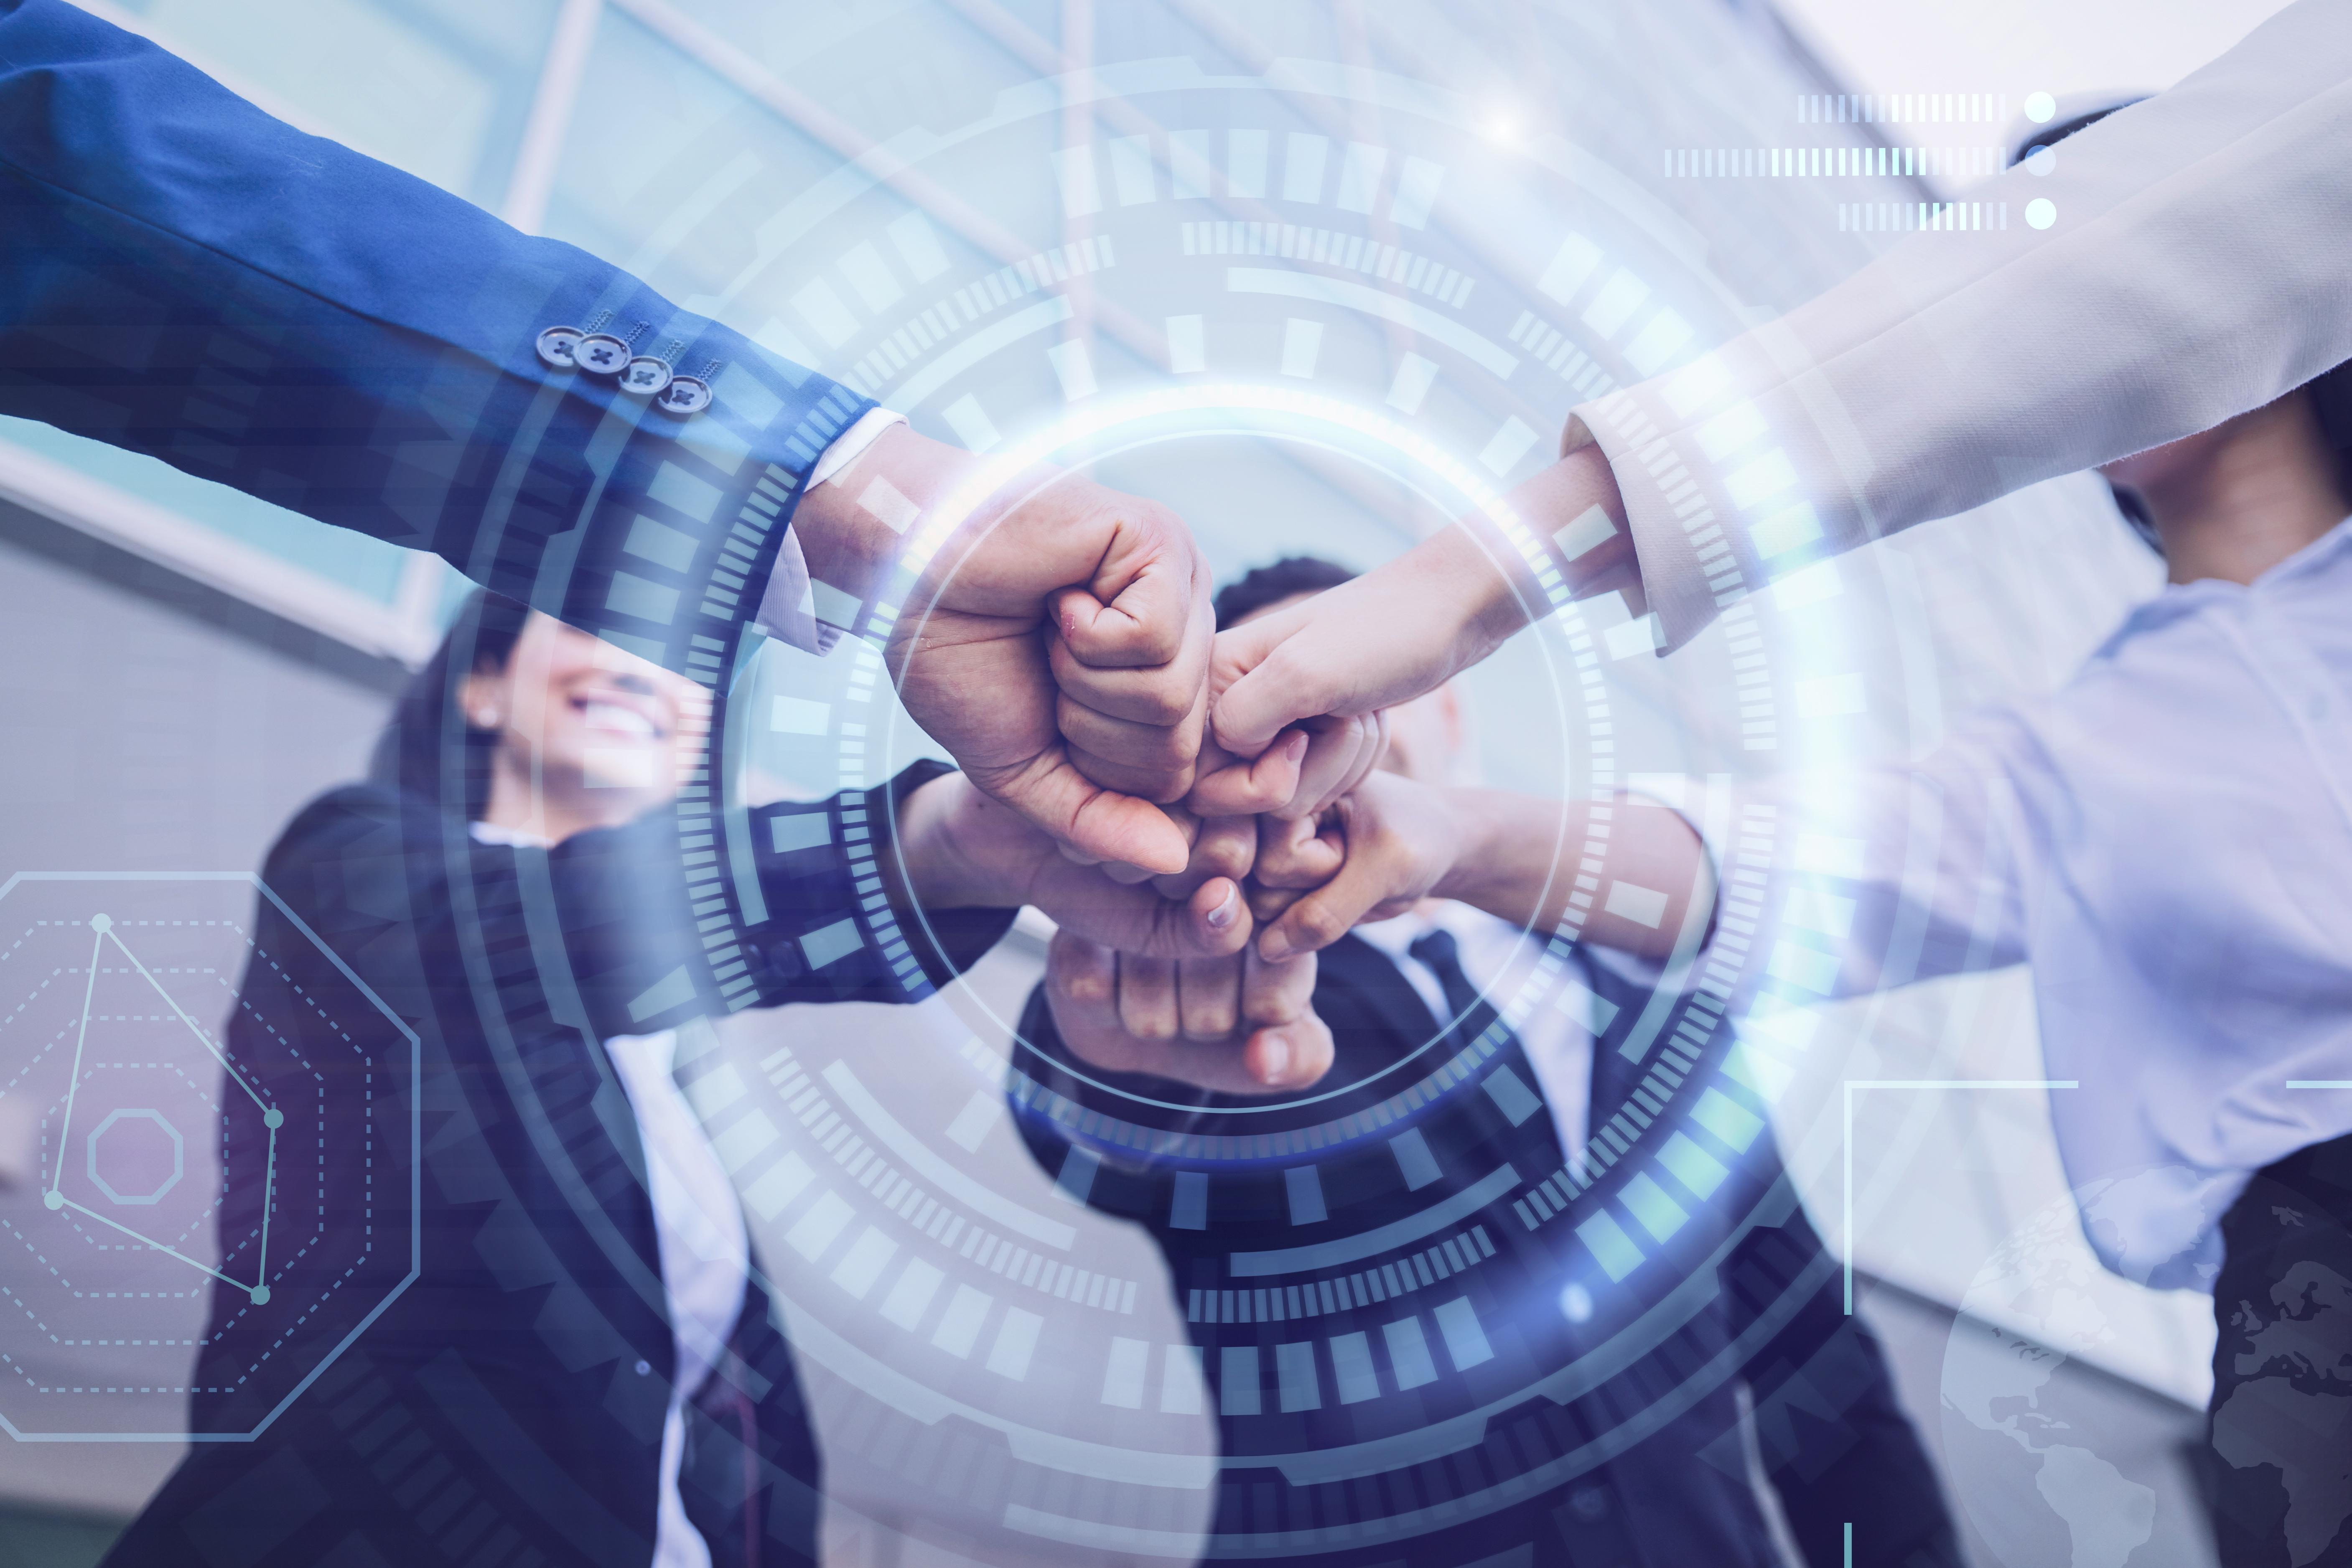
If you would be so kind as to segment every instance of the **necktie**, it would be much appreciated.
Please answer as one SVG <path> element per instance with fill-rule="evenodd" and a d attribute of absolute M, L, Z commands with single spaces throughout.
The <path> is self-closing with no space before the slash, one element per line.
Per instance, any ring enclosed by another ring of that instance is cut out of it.
<path fill-rule="evenodd" d="M 1519 1131 L 1506 1138 L 1523 1171 L 1550 1168 L 1579 1146 L 1588 1089 L 1585 1081 L 1563 1080 L 1569 1071 L 1580 1079 L 1589 1069 L 1589 1056 L 1580 1052 L 1572 1068 L 1559 1060 L 1538 1067 L 1516 1032 L 1498 1025 L 1498 1013 L 1484 998 L 1463 967 L 1455 937 L 1437 929 L 1412 942 L 1407 952 L 1437 976 L 1454 1020 L 1442 1049 L 1458 1052 L 1493 1029 L 1496 1047 L 1492 1068 L 1482 1081 L 1489 1096 Z"/>
<path fill-rule="evenodd" d="M 1478 1037 L 1497 1018 L 1495 1009 L 1487 1004 L 1462 965 L 1456 938 L 1442 929 L 1423 935 L 1409 945 L 1409 954 L 1437 976 L 1453 1020 L 1450 1033 L 1463 1045 Z"/>

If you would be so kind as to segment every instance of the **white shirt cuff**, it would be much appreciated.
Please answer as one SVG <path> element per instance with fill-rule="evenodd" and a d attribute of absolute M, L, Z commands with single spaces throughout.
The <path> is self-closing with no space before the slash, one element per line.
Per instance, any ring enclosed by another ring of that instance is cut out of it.
<path fill-rule="evenodd" d="M 878 406 L 865 413 L 824 450 L 807 478 L 807 489 L 832 481 L 856 459 L 880 436 L 894 426 L 908 422 L 903 415 Z"/>
<path fill-rule="evenodd" d="M 856 620 L 863 607 L 842 593 L 811 580 L 796 531 L 788 530 L 753 621 L 761 629 L 793 647 L 816 654 L 828 653 Z M 906 422 L 904 415 L 878 407 L 866 412 L 821 453 L 803 487 L 803 491 L 836 480 L 886 430 Z"/>

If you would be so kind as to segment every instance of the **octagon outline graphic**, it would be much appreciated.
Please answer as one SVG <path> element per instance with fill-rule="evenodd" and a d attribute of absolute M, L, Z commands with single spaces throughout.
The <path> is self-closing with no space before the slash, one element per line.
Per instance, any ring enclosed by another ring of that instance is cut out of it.
<path fill-rule="evenodd" d="M 177 1129 L 156 1110 L 142 1108 L 120 1108 L 113 1110 L 86 1136 L 88 1177 L 112 1202 L 119 1205 L 154 1205 L 184 1178 L 185 1164 L 184 1138 Z M 152 1193 L 142 1196 L 121 1194 L 100 1173 L 99 1142 L 116 1122 L 135 1119 L 151 1121 L 163 1129 L 171 1141 L 173 1152 L 173 1172 Z"/>

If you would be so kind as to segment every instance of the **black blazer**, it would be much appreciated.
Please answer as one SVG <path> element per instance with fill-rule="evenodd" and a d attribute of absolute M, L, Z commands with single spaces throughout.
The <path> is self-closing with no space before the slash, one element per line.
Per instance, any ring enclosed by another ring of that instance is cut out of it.
<path fill-rule="evenodd" d="M 300 813 L 268 858 L 251 962 L 227 1037 L 228 1057 L 258 1096 L 222 1095 L 228 1186 L 219 1216 L 226 1274 L 253 1279 L 266 1192 L 274 1223 L 263 1302 L 242 1284 L 216 1286 L 191 1403 L 195 1447 L 108 1559 L 114 1564 L 644 1564 L 655 1546 L 658 1454 L 675 1356 L 635 1121 L 600 1042 L 725 1011 L 725 997 L 691 994 L 681 976 L 697 922 L 677 889 L 680 820 L 698 802 L 541 851 L 482 845 L 431 803 L 366 785 L 332 792 Z M 912 1000 L 996 941 L 1010 911 L 950 918 L 944 952 L 904 946 L 893 910 L 864 910 L 854 889 L 890 829 L 890 795 L 943 769 L 928 763 L 876 791 L 756 813 L 760 844 L 758 910 L 729 911 L 769 939 L 739 961 L 758 982 L 753 1001 Z M 789 1351 L 755 1283 L 727 1356 L 693 1404 L 681 1491 L 720 1565 L 814 1562 L 818 1463 Z M 240 1154 L 267 1142 L 265 1101 L 280 1115 L 273 1183 Z"/>
<path fill-rule="evenodd" d="M 1752 1399 L 1765 1468 L 1811 1568 L 1839 1568 L 1851 1522 L 1855 1562 L 1957 1568 L 1962 1561 L 1932 1467 L 1896 1399 L 1882 1351 L 1858 1319 L 1843 1314 L 1839 1268 L 1812 1231 L 1765 1133 L 1715 1204 L 1692 1214 L 1683 1241 L 1726 1244 L 1696 1311 L 1677 1331 L 1650 1333 L 1626 1356 L 1581 1334 L 1559 1300 L 1563 1263 L 1517 1214 L 1513 1197 L 1561 1166 L 1559 1140 L 1516 1042 L 1482 1068 L 1488 1093 L 1469 1085 L 1345 1148 L 1316 1154 L 1316 1194 L 1339 1225 L 1298 1224 L 1287 1158 L 1259 1171 L 1214 1170 L 1189 1199 L 1177 1190 L 1180 1159 L 1125 1160 L 1101 1141 L 1088 1201 L 1146 1225 L 1162 1248 L 1222 1415 L 1224 1464 L 1214 1528 L 1219 1536 L 1285 1537 L 1294 1559 L 1328 1564 L 1528 1563 L 1593 1568 L 1767 1568 L 1778 1563 L 1749 1479 L 1735 1385 Z M 1171 1133 L 1235 1123 L 1204 1114 L 1232 1102 L 1139 1077 L 1076 1077 L 1040 992 L 1032 994 L 1021 1033 L 1039 1052 L 1015 1078 L 1014 1108 L 1034 1156 L 1057 1172 L 1072 1152 L 1068 1129 L 1093 1109 L 1134 1123 L 1139 1112 L 1118 1089 L 1198 1107 L 1160 1120 Z M 1358 1082 L 1397 1064 L 1439 1028 L 1421 997 L 1385 954 L 1352 935 L 1323 952 L 1313 1004 L 1333 1031 L 1337 1058 L 1327 1085 Z M 1433 1211 L 1508 1163 L 1517 1179 L 1484 1203 L 1466 1198 L 1455 1223 L 1328 1269 L 1234 1277 L 1232 1256 L 1369 1232 Z M 1620 1009 L 1594 1047 L 1591 1125 L 1598 1129 L 1629 1097 L 1642 1072 L 1616 1050 L 1650 996 L 1591 965 L 1591 989 Z M 1249 1457 L 1331 1451 L 1391 1437 L 1392 1459 L 1327 1479 L 1251 1464 Z M 1313 1341 L 1317 1408 L 1284 1412 L 1274 1359 Z M 1478 1434 L 1436 1442 L 1428 1436 L 1453 1409 L 1528 1394 Z M 1490 1360 L 1447 1377 L 1446 1322 L 1475 1317 Z M 1314 1108 L 1322 1123 L 1397 1093 L 1402 1083 L 1385 1081 Z M 1256 1381 L 1233 1414 L 1224 1352 L 1255 1348 Z M 1385 1324 L 1413 1318 L 1428 1359 L 1417 1373 L 1395 1354 Z M 1415 1188 L 1387 1141 L 1410 1128 L 1428 1152 Z M 1590 1370 L 1571 1398 L 1530 1391 L 1570 1363 Z M 1351 1404 L 1332 1340 L 1360 1333 Z"/>

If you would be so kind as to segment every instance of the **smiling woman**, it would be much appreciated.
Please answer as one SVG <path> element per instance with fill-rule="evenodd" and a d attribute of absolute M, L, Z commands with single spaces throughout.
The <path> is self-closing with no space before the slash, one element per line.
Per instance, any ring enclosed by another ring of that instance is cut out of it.
<path fill-rule="evenodd" d="M 437 794 L 456 784 L 467 819 L 520 839 L 557 843 L 585 828 L 618 826 L 674 795 L 709 727 L 709 698 L 695 684 L 633 655 L 499 596 L 484 593 L 471 598 L 432 665 L 413 683 L 379 752 L 376 773 L 383 781 Z M 470 651 L 470 665 L 461 677 L 450 666 Z M 445 758 L 457 765 L 457 778 L 444 774 Z"/>
<path fill-rule="evenodd" d="M 221 1146 L 268 1150 L 259 1169 L 220 1183 L 218 1283 L 188 1394 L 193 1452 L 108 1560 L 120 1566 L 181 1562 L 233 1514 L 238 1541 L 219 1561 L 277 1568 L 327 1560 L 357 1539 L 383 1562 L 453 1562 L 449 1519 L 490 1521 L 537 1560 L 657 1563 L 668 1568 L 812 1556 L 820 1470 L 791 1349 L 769 1304 L 730 1170 L 688 1100 L 733 1077 L 697 1023 L 724 1009 L 688 978 L 698 953 L 752 985 L 742 1003 L 919 1001 L 991 948 L 1025 902 L 1148 952 L 1232 952 L 1249 931 L 1234 881 L 1204 877 L 1187 904 L 1109 882 L 940 763 L 921 762 L 876 788 L 747 810 L 759 914 L 739 950 L 709 929 L 729 891 L 688 892 L 689 868 L 712 862 L 708 696 L 684 678 L 496 595 L 477 593 L 397 706 L 367 784 L 331 791 L 301 811 L 273 848 L 223 1058 L 251 1100 L 222 1097 Z M 117 1113 L 104 1170 L 162 1193 L 171 1161 Z M 295 1144 L 280 1108 L 325 1102 L 358 1104 L 357 1127 Z M 358 1265 L 320 1246 L 328 1213 L 360 1213 Z M 354 1271 L 406 1266 L 373 1309 L 352 1286 Z M 440 1489 L 436 1506 L 419 1510 L 402 1476 L 414 1465 Z M 380 1012 L 326 1005 L 339 981 L 357 983 Z M 415 1215 L 412 1247 L 397 1246 L 404 1201 Z M 777 1206 L 774 1181 L 748 1194 L 765 1212 Z"/>
<path fill-rule="evenodd" d="M 238 1495 L 238 1514 L 260 1533 L 238 1561 L 315 1561 L 331 1540 L 362 1538 L 394 1561 L 428 1560 L 432 1523 L 383 1490 L 376 1438 L 353 1433 L 351 1415 L 472 1474 L 460 1500 L 556 1558 L 619 1541 L 667 1563 L 710 1562 L 705 1542 L 802 1544 L 813 1527 L 817 1468 L 790 1352 L 752 1279 L 742 1216 L 726 1172 L 683 1098 L 677 1026 L 704 1010 L 676 977 L 695 916 L 661 886 L 694 842 L 679 825 L 709 809 L 691 779 L 703 760 L 709 700 L 688 680 L 494 594 L 476 593 L 394 710 L 367 784 L 331 792 L 299 814 L 270 855 L 265 876 L 285 902 L 265 902 L 226 1045 L 270 1103 L 299 1103 L 318 1046 L 339 1035 L 370 1062 L 423 1045 L 413 1087 L 372 1095 L 365 1136 L 320 1142 L 320 1195 L 380 1207 L 414 1194 L 416 1264 L 361 1337 L 325 1330 L 342 1284 L 299 1245 L 256 1289 L 225 1288 L 215 1300 L 191 1394 L 197 1448 L 115 1551 L 114 1563 L 179 1561 L 182 1537 L 205 1535 L 209 1497 Z M 759 837 L 779 852 L 762 869 L 772 913 L 783 920 L 846 872 L 850 828 L 889 847 L 892 799 L 949 771 L 935 763 L 877 791 L 774 810 Z M 867 961 L 878 943 L 822 923 L 755 955 L 762 990 L 806 1000 L 908 1001 L 929 984 Z M 325 977 L 289 938 L 315 931 L 388 1007 L 387 1028 L 286 1003 L 320 994 Z M 224 1242 L 293 1218 L 272 1188 L 232 1182 L 219 1209 Z M 272 1406 L 253 1370 L 274 1358 L 309 1367 L 320 1398 Z M 1010 912 L 944 927 L 923 965 L 985 950 Z M 251 1136 L 242 1103 L 224 1108 L 223 1138 Z M 561 1478 L 513 1462 L 521 1455 L 556 1456 Z"/>

